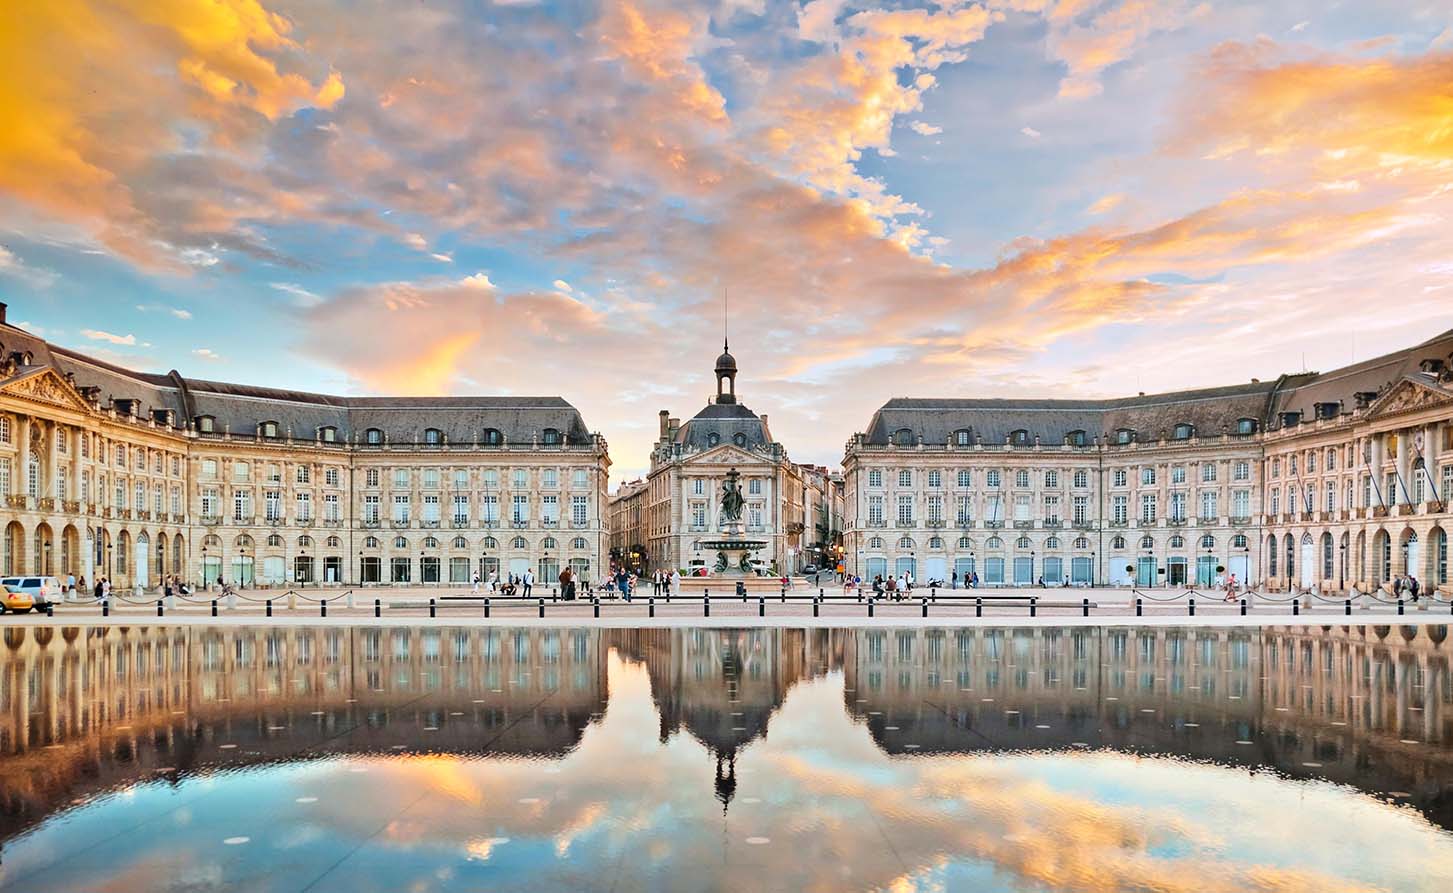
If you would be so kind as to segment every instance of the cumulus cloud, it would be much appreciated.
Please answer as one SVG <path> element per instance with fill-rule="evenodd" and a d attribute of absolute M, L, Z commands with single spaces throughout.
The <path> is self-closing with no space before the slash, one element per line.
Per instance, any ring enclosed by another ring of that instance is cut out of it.
<path fill-rule="evenodd" d="M 921 135 L 927 136 L 936 135 L 942 133 L 942 128 L 938 126 L 919 121 L 915 121 L 910 124 L 910 128 Z"/>
<path fill-rule="evenodd" d="M 53 284 L 58 277 L 57 273 L 49 269 L 39 268 L 26 263 L 4 245 L 0 245 L 0 276 L 8 276 L 38 288 L 44 288 Z"/>
<path fill-rule="evenodd" d="M 82 329 L 79 334 L 88 339 L 121 346 L 134 346 L 138 343 L 136 337 L 132 334 L 119 335 L 100 330 L 90 329 Z"/>
<path fill-rule="evenodd" d="M 221 359 L 220 355 L 208 348 L 198 348 L 191 351 L 192 355 L 200 359 L 211 361 L 216 361 Z"/>
<path fill-rule="evenodd" d="M 1020 129 L 1020 133 L 1025 136 L 1036 139 L 1042 135 L 1041 132 L 1034 128 L 1029 126 L 1025 126 Z"/>

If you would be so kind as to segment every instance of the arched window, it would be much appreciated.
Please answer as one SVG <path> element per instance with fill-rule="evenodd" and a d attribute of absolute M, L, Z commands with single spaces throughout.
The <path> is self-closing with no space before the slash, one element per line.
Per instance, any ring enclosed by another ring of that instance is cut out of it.
<path fill-rule="evenodd" d="M 491 428 L 483 430 L 482 437 L 482 444 L 488 446 L 498 446 L 503 445 L 504 439 L 501 431 Z"/>
<path fill-rule="evenodd" d="M 1134 442 L 1136 438 L 1136 432 L 1132 429 L 1124 428 L 1120 428 L 1115 431 L 1115 443 L 1119 445 L 1127 445 Z"/>
<path fill-rule="evenodd" d="M 467 538 L 460 536 L 456 536 L 452 542 L 452 548 L 456 550 L 463 550 L 468 548 Z"/>
<path fill-rule="evenodd" d="M 720 435 L 714 431 L 708 434 L 707 442 L 708 440 L 708 446 L 714 446 L 720 444 Z"/>
<path fill-rule="evenodd" d="M 365 443 L 369 445 L 380 445 L 383 441 L 383 435 L 381 430 L 376 428 L 370 428 L 365 431 Z"/>
<path fill-rule="evenodd" d="M 498 549 L 499 545 L 497 539 L 492 536 L 486 536 L 481 544 L 481 548 L 486 550 L 493 549 Z"/>
<path fill-rule="evenodd" d="M 944 549 L 944 543 L 941 537 L 934 536 L 929 539 L 928 547 L 931 549 Z"/>
<path fill-rule="evenodd" d="M 1047 550 L 1055 550 L 1060 548 L 1061 546 L 1060 540 L 1056 537 L 1049 537 L 1044 544 Z"/>
<path fill-rule="evenodd" d="M 1126 548 L 1126 541 L 1124 537 L 1117 535 L 1112 540 L 1112 548 L 1118 550 L 1122 550 Z"/>
<path fill-rule="evenodd" d="M 215 547 L 220 547 L 222 544 L 221 538 L 214 534 L 209 534 L 203 538 L 203 545 L 210 548 Z"/>
<path fill-rule="evenodd" d="M 734 435 L 733 440 L 736 445 L 740 447 L 745 447 L 747 444 L 747 438 L 745 434 L 741 432 L 739 432 Z"/>
<path fill-rule="evenodd" d="M 377 549 L 380 547 L 380 543 L 379 539 L 373 536 L 367 536 L 364 541 L 364 547 L 370 549 Z"/>
<path fill-rule="evenodd" d="M 434 428 L 427 428 L 424 432 L 424 443 L 427 445 L 439 445 L 443 443 L 443 433 L 440 429 Z"/>
<path fill-rule="evenodd" d="M 910 537 L 904 536 L 898 540 L 897 547 L 900 549 L 911 549 L 915 548 L 915 541 Z"/>
<path fill-rule="evenodd" d="M 406 538 L 402 536 L 397 536 L 393 542 L 393 547 L 396 549 L 408 549 L 408 543 Z"/>
<path fill-rule="evenodd" d="M 251 548 L 254 546 L 254 542 L 251 536 L 246 534 L 240 534 L 235 538 L 234 545 L 235 548 Z"/>
<path fill-rule="evenodd" d="M 1257 421 L 1253 418 L 1244 417 L 1237 420 L 1236 427 L 1236 433 L 1243 436 L 1255 434 L 1257 430 Z"/>
<path fill-rule="evenodd" d="M 1200 543 L 1200 548 L 1205 549 L 1214 549 L 1216 545 L 1215 538 L 1212 534 L 1207 534 L 1202 536 Z"/>
<path fill-rule="evenodd" d="M 1275 535 L 1268 536 L 1266 551 L 1267 555 L 1268 577 L 1274 577 L 1278 576 L 1278 541 Z"/>
<path fill-rule="evenodd" d="M 541 547 L 546 550 L 555 549 L 558 547 L 558 543 L 556 539 L 552 537 L 546 537 L 542 540 Z"/>
<path fill-rule="evenodd" d="M 1024 429 L 1016 429 L 1010 433 L 1009 440 L 1012 445 L 1017 446 L 1027 446 L 1030 442 L 1030 436 L 1028 431 Z"/>
<path fill-rule="evenodd" d="M 900 428 L 893 434 L 893 443 L 899 446 L 912 446 L 914 443 L 914 435 L 911 429 L 905 428 Z"/>
<path fill-rule="evenodd" d="M 1001 538 L 997 536 L 992 536 L 987 539 L 985 545 L 986 549 L 993 550 L 1003 550 L 1003 542 Z"/>
<path fill-rule="evenodd" d="M 274 438 L 278 437 L 279 427 L 277 421 L 264 421 L 258 424 L 258 433 L 261 437 L 268 438 Z"/>
<path fill-rule="evenodd" d="M 1082 536 L 1077 538 L 1076 538 L 1073 544 L 1073 548 L 1077 550 L 1089 549 L 1090 545 L 1088 538 Z"/>
<path fill-rule="evenodd" d="M 868 543 L 868 547 L 872 549 L 879 550 L 884 549 L 884 540 L 880 537 L 871 537 Z"/>
<path fill-rule="evenodd" d="M 541 441 L 543 445 L 557 445 L 561 442 L 560 433 L 557 429 L 551 428 L 543 429 Z"/>
<path fill-rule="evenodd" d="M 972 539 L 968 537 L 960 537 L 957 546 L 960 550 L 969 549 L 973 549 L 974 545 Z"/>
<path fill-rule="evenodd" d="M 1154 548 L 1154 539 L 1148 535 L 1143 537 L 1140 542 L 1140 548 L 1150 550 Z"/>
<path fill-rule="evenodd" d="M 1245 534 L 1236 534 L 1232 540 L 1232 547 L 1236 549 L 1245 549 L 1248 545 L 1248 540 Z"/>
<path fill-rule="evenodd" d="M 585 550 L 589 548 L 587 540 L 582 537 L 577 537 L 572 539 L 570 548 L 574 550 Z"/>
<path fill-rule="evenodd" d="M 439 546 L 439 540 L 432 536 L 427 536 L 422 543 L 422 548 L 433 549 L 437 549 Z"/>
<path fill-rule="evenodd" d="M 284 544 L 283 539 L 279 534 L 270 534 L 267 539 L 267 546 L 270 548 L 282 548 Z"/>
<path fill-rule="evenodd" d="M 512 539 L 511 548 L 517 550 L 522 550 L 527 548 L 527 541 L 522 537 L 518 536 Z"/>
<path fill-rule="evenodd" d="M 1169 547 L 1173 549 L 1183 549 L 1185 544 L 1183 537 L 1179 535 L 1173 535 L 1169 541 Z"/>
<path fill-rule="evenodd" d="M 335 535 L 330 535 L 327 539 L 326 543 L 327 547 L 335 549 L 341 547 L 341 538 Z"/>
<path fill-rule="evenodd" d="M 1172 436 L 1173 440 L 1187 440 L 1194 436 L 1195 430 L 1194 426 L 1188 423 L 1179 423 L 1174 426 Z"/>
<path fill-rule="evenodd" d="M 1031 549 L 1031 541 L 1029 537 L 1025 536 L 1020 536 L 1015 543 L 1015 548 L 1020 550 Z"/>
<path fill-rule="evenodd" d="M 298 538 L 298 544 L 299 548 L 312 548 L 314 544 L 312 538 L 306 535 L 303 535 Z"/>

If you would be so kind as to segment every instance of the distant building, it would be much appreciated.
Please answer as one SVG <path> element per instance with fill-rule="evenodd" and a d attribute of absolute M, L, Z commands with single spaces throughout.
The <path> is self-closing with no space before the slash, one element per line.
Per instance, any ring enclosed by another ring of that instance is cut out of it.
<path fill-rule="evenodd" d="M 783 445 L 773 440 L 766 415 L 760 416 L 738 401 L 736 390 L 737 362 L 726 345 L 715 366 L 717 393 L 706 406 L 684 424 L 663 409 L 659 418 L 659 438 L 651 454 L 650 469 L 644 481 L 623 486 L 612 499 L 611 514 L 623 527 L 612 535 L 619 554 L 645 568 L 715 567 L 717 556 L 701 544 L 724 531 L 719 504 L 726 473 L 733 468 L 739 472 L 745 500 L 743 519 L 746 537 L 768 543 L 753 558 L 781 570 L 797 570 L 810 560 L 819 508 L 841 493 L 825 470 L 792 464 Z M 840 500 L 828 516 L 841 516 Z"/>
<path fill-rule="evenodd" d="M 560 397 L 340 397 L 131 371 L 54 345 L 5 323 L 0 303 L 0 483 L 4 574 L 106 575 L 120 587 L 154 587 L 167 574 L 193 582 L 388 584 L 465 583 L 473 573 L 523 573 L 527 567 L 548 581 L 566 564 L 592 579 L 607 555 L 605 503 L 609 461 L 606 441 L 588 430 L 578 411 Z"/>
<path fill-rule="evenodd" d="M 1415 347 L 1324 374 L 1287 375 L 1270 382 L 1106 400 L 893 399 L 878 410 L 866 430 L 850 439 L 844 456 L 848 552 L 852 568 L 865 577 L 912 572 L 921 581 L 976 574 L 986 585 L 1077 584 L 1208 586 L 1227 573 L 1280 590 L 1383 586 L 1394 575 L 1414 575 L 1425 585 L 1448 586 L 1447 535 L 1453 486 L 1453 331 Z"/>

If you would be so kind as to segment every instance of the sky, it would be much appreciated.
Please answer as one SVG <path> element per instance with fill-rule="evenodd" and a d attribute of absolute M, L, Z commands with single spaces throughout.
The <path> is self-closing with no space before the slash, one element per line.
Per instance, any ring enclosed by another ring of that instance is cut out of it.
<path fill-rule="evenodd" d="M 1101 396 L 1220 384 L 1336 366 L 1411 345 L 1453 326 L 1453 6 L 1440 2 L 1182 2 L 1178 0 L 711 0 L 493 0 L 51 0 L 21 3 L 0 24 L 0 291 L 11 320 L 53 341 L 137 369 L 341 394 L 560 394 L 609 440 L 616 481 L 644 471 L 660 408 L 686 419 L 711 395 L 726 295 L 741 399 L 770 421 L 793 460 L 832 465 L 879 405 L 895 396 Z"/>

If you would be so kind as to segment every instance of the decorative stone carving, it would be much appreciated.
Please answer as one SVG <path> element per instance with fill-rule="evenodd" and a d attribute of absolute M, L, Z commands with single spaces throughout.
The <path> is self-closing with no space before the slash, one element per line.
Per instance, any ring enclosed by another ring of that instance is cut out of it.
<path fill-rule="evenodd" d="M 4 386 L 4 391 L 8 394 L 55 406 L 76 410 L 90 410 L 89 405 L 62 379 L 54 371 L 46 370 L 41 373 L 24 377 Z"/>
<path fill-rule="evenodd" d="M 1415 411 L 1453 402 L 1453 394 L 1405 380 L 1395 387 L 1373 407 L 1371 415 L 1375 417 Z"/>

